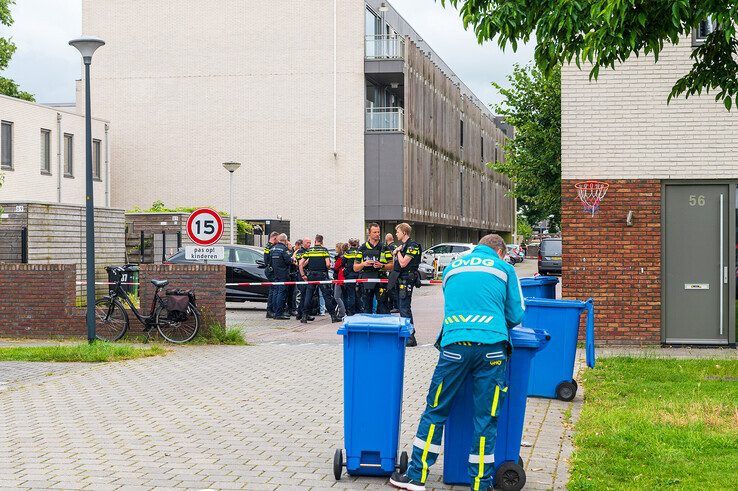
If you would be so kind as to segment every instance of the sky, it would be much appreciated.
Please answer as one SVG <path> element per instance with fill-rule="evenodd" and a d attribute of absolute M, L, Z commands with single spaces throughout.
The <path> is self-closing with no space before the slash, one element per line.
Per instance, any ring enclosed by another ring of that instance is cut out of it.
<path fill-rule="evenodd" d="M 81 76 L 81 65 L 78 52 L 66 43 L 81 34 L 81 0 L 18 0 L 12 11 L 15 22 L 11 28 L 0 27 L 0 35 L 12 37 L 18 48 L 8 68 L 1 75 L 14 79 L 25 90 L 35 95 L 37 101 L 47 103 L 74 102 L 75 80 Z M 505 85 L 514 63 L 526 64 L 532 60 L 533 46 L 521 46 L 516 54 L 510 49 L 503 53 L 495 44 L 478 45 L 472 32 L 465 32 L 456 11 L 449 7 L 444 9 L 435 0 L 389 0 L 395 8 L 478 97 L 487 104 L 494 104 L 500 101 L 499 93 L 489 84 L 494 81 Z"/>

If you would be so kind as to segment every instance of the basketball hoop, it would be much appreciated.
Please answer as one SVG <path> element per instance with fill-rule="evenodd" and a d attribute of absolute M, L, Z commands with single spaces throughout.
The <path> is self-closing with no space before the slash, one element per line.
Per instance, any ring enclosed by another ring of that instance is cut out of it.
<path fill-rule="evenodd" d="M 585 212 L 592 214 L 592 217 L 598 211 L 600 203 L 605 196 L 609 186 L 609 183 L 591 180 L 580 182 L 575 184 L 579 198 L 583 203 Z"/>

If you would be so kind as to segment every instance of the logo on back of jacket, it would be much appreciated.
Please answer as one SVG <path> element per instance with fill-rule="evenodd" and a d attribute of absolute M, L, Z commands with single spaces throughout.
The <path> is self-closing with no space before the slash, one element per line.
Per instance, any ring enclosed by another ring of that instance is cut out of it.
<path fill-rule="evenodd" d="M 483 259 L 476 257 L 469 259 L 457 259 L 451 263 L 451 267 L 453 268 L 461 266 L 476 266 L 481 265 L 490 267 L 494 267 L 494 260 L 490 259 Z"/>

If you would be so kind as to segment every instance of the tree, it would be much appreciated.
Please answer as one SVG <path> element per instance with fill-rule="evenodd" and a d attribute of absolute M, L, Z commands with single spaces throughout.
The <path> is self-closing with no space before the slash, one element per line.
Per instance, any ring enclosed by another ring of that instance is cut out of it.
<path fill-rule="evenodd" d="M 561 212 L 561 70 L 556 66 L 548 77 L 540 68 L 515 65 L 512 73 L 508 78 L 511 88 L 504 88 L 494 82 L 493 84 L 504 98 L 503 102 L 494 109 L 505 118 L 505 122 L 515 127 L 515 136 L 505 143 L 505 162 L 490 163 L 493 169 L 509 176 L 513 182 L 512 196 L 517 197 L 519 207 L 531 226 L 553 214 L 552 223 L 560 224 Z"/>
<path fill-rule="evenodd" d="M 35 100 L 33 95 L 27 92 L 20 90 L 19 85 L 10 79 L 0 76 L 0 94 L 2 94 L 21 99 L 31 101 Z M 17 48 L 11 40 L 4 37 L 0 37 L 0 71 L 5 70 Z M 15 4 L 15 0 L 0 0 L 0 24 L 9 27 L 13 24 L 13 19 L 10 11 L 10 7 Z"/>
<path fill-rule="evenodd" d="M 689 72 L 676 81 L 667 99 L 684 94 L 686 97 L 716 90 L 715 101 L 722 100 L 729 111 L 732 105 L 732 99 L 738 97 L 738 41 L 735 36 L 738 22 L 738 11 L 735 0 L 574 0 L 556 2 L 537 0 L 440 0 L 443 5 L 450 4 L 458 8 L 465 27 L 472 27 L 479 42 L 496 39 L 502 49 L 509 45 L 516 51 L 518 43 L 536 38 L 535 62 L 548 75 L 563 63 L 575 62 L 579 66 L 585 62 L 591 63 L 590 78 L 596 79 L 601 68 L 610 67 L 640 54 L 651 54 L 657 63 L 665 43 L 677 44 L 696 29 L 702 21 L 709 21 L 714 28 L 701 45 L 693 48 L 691 55 L 693 64 Z"/>

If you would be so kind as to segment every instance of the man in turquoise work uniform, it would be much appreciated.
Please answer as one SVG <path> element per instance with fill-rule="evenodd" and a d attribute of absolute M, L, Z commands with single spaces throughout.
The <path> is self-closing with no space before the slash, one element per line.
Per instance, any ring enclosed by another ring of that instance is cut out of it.
<path fill-rule="evenodd" d="M 429 468 L 436 460 L 441 448 L 443 430 L 454 396 L 469 373 L 473 376 L 474 418 L 474 437 L 468 460 L 472 491 L 492 490 L 494 449 L 497 431 L 497 416 L 506 395 L 505 374 L 511 350 L 508 330 L 522 321 L 524 310 L 522 293 L 514 268 L 503 260 L 507 247 L 499 235 L 491 234 L 482 238 L 471 253 L 455 260 L 443 272 L 443 288 L 445 303 L 443 324 L 437 343 L 441 352 L 430 386 L 426 408 L 421 418 L 413 444 L 412 458 L 405 475 L 395 472 L 389 482 L 398 488 L 414 491 L 424 491 Z"/>

